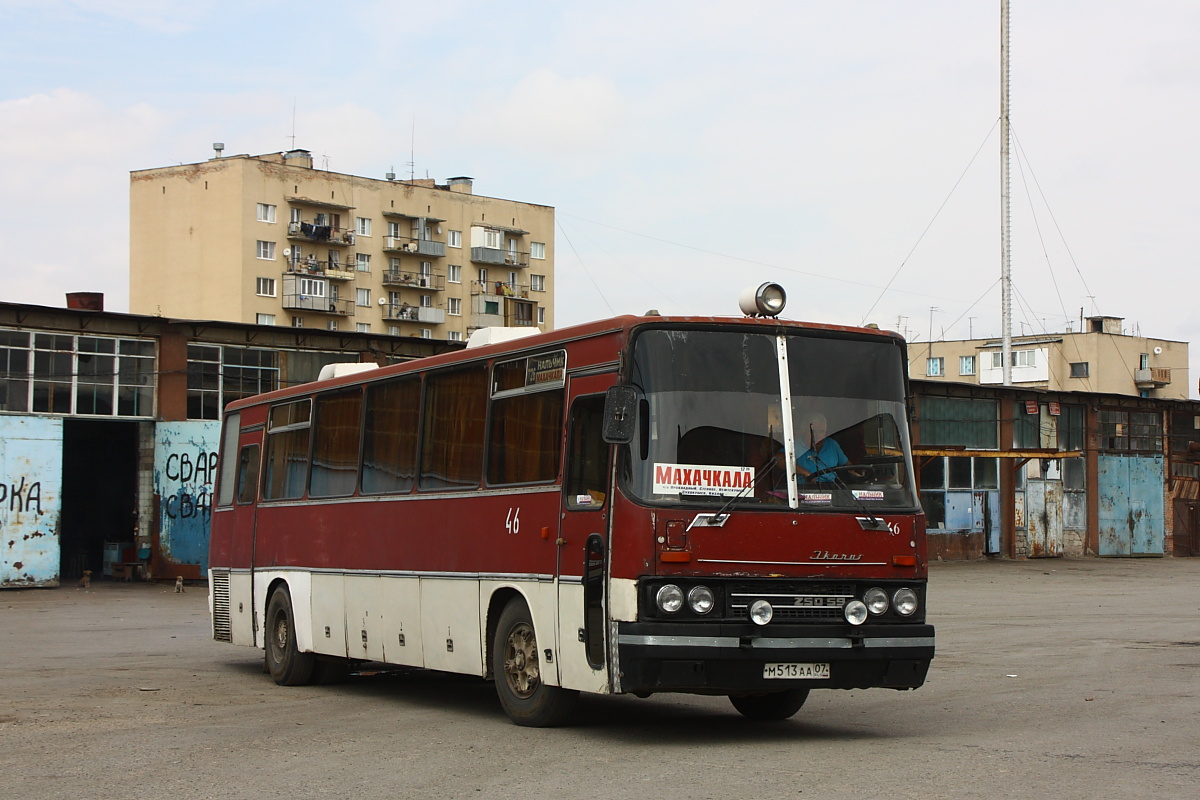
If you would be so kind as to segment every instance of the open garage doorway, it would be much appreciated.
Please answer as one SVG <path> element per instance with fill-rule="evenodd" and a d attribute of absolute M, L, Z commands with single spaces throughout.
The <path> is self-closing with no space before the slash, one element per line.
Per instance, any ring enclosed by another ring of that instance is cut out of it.
<path fill-rule="evenodd" d="M 78 578 L 85 569 L 91 570 L 94 578 L 112 574 L 111 563 L 135 560 L 137 512 L 138 423 L 131 421 L 67 418 L 63 423 L 62 500 L 60 539 L 61 545 L 61 575 L 64 582 Z"/>

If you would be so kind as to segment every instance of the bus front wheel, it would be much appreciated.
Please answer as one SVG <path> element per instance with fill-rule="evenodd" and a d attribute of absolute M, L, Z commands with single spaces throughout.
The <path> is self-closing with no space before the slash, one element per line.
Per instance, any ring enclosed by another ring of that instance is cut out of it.
<path fill-rule="evenodd" d="M 779 721 L 788 719 L 798 712 L 805 702 L 809 694 L 809 689 L 790 689 L 782 691 L 750 695 L 730 695 L 729 699 L 737 711 L 749 719 L 759 721 Z"/>
<path fill-rule="evenodd" d="M 523 599 L 515 598 L 509 602 L 500 616 L 492 646 L 492 669 L 501 705 L 512 721 L 519 725 L 533 727 L 555 726 L 564 723 L 573 711 L 579 692 L 548 685 L 541 680 L 541 662 L 531 615 Z"/>
<path fill-rule="evenodd" d="M 272 594 L 267 607 L 265 635 L 265 658 L 268 671 L 277 684 L 290 686 L 305 685 L 311 682 L 316 660 L 314 653 L 302 653 L 297 649 L 295 624 L 289 590 L 285 586 L 279 586 Z"/>

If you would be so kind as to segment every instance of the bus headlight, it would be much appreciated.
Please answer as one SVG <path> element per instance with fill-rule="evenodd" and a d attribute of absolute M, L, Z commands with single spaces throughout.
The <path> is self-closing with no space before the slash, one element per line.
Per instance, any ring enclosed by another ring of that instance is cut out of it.
<path fill-rule="evenodd" d="M 873 615 L 881 615 L 887 611 L 889 604 L 887 593 L 879 587 L 873 587 L 864 594 L 863 600 L 869 612 Z"/>
<path fill-rule="evenodd" d="M 692 611 L 698 614 L 705 614 L 712 610 L 715 602 L 715 598 L 712 590 L 705 586 L 695 586 L 687 594 L 688 604 Z"/>
<path fill-rule="evenodd" d="M 868 610 L 866 605 L 861 600 L 853 599 L 846 603 L 843 610 L 845 618 L 850 624 L 855 626 L 862 625 L 866 620 L 868 616 Z"/>
<path fill-rule="evenodd" d="M 894 593 L 892 599 L 894 608 L 897 614 L 907 617 L 912 615 L 916 612 L 918 605 L 918 599 L 916 594 L 911 588 L 901 588 Z"/>
<path fill-rule="evenodd" d="M 752 622 L 760 626 L 768 624 L 773 617 L 773 608 L 768 601 L 759 599 L 753 602 L 749 609 L 749 616 Z"/>
<path fill-rule="evenodd" d="M 673 584 L 668 584 L 661 587 L 656 594 L 656 604 L 659 610 L 667 614 L 673 614 L 678 612 L 682 608 L 684 597 L 682 590 L 677 586 Z"/>

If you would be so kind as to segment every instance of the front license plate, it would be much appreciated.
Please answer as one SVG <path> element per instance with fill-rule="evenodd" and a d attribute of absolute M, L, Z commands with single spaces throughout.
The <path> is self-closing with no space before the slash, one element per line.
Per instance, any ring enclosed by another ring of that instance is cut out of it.
<path fill-rule="evenodd" d="M 763 677 L 767 679 L 828 679 L 830 675 L 830 663 L 768 663 L 764 664 Z"/>

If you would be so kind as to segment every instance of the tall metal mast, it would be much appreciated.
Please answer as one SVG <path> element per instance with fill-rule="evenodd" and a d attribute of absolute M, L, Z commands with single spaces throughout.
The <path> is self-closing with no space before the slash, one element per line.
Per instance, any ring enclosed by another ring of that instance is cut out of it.
<path fill-rule="evenodd" d="M 1001 235 L 1002 341 L 1003 385 L 1011 386 L 1012 335 L 1012 295 L 1010 209 L 1010 131 L 1009 86 L 1010 81 L 1009 64 L 1010 55 L 1009 32 L 1009 0 L 1001 0 L 1001 115 L 1000 120 L 1001 142 Z"/>

